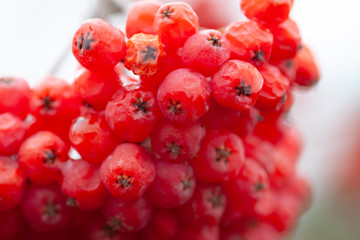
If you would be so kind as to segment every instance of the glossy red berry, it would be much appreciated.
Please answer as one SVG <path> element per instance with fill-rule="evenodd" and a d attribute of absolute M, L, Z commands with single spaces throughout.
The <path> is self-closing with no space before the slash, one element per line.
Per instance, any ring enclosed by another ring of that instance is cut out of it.
<path fill-rule="evenodd" d="M 158 161 L 155 163 L 156 169 L 156 176 L 154 181 L 147 192 L 147 196 L 153 205 L 158 207 L 165 208 L 171 208 L 178 207 L 182 205 L 188 201 L 191 197 L 194 191 L 195 187 L 195 179 L 194 172 L 190 165 L 186 163 L 172 163 L 164 161 Z"/>
<path fill-rule="evenodd" d="M 139 33 L 134 35 L 127 41 L 126 48 L 126 54 L 124 62 L 125 67 L 133 72 L 134 74 L 139 75 L 151 76 L 155 74 L 158 70 L 159 66 L 165 55 L 164 46 L 160 41 L 159 36 L 155 35 Z"/>
<path fill-rule="evenodd" d="M 101 181 L 100 176 L 99 170 L 98 166 L 89 163 L 83 160 L 68 160 L 64 165 L 62 169 L 63 178 L 61 187 L 62 191 L 67 198 L 66 205 L 70 207 L 78 207 L 84 210 L 92 210 L 97 209 L 101 207 L 105 201 L 108 195 L 106 189 Z"/>
<path fill-rule="evenodd" d="M 192 70 L 183 68 L 171 72 L 164 80 L 160 86 L 157 93 L 157 99 L 159 107 L 164 117 L 171 122 L 182 124 L 191 124 L 195 122 L 209 110 L 210 92 L 211 92 L 209 83 L 203 75 Z"/>
<path fill-rule="evenodd" d="M 116 147 L 114 151 L 102 164 L 100 170 L 100 177 L 108 191 L 114 196 L 120 199 L 128 201 L 133 201 L 139 199 L 145 192 L 154 180 L 155 176 L 155 168 L 148 155 L 142 148 L 135 144 L 129 143 L 124 143 Z"/>
<path fill-rule="evenodd" d="M 75 34 L 72 45 L 72 50 L 75 57 L 79 62 L 82 65 L 86 68 L 92 71 L 102 71 L 105 69 L 111 69 L 123 59 L 125 55 L 125 44 L 126 44 L 124 35 L 121 31 L 104 20 L 95 18 L 85 21 L 80 27 Z"/>
<path fill-rule="evenodd" d="M 295 58 L 294 59 L 294 63 L 296 71 L 296 77 L 294 83 L 300 86 L 309 87 L 310 87 L 316 84 L 320 79 L 320 72 L 314 57 L 311 51 L 308 47 L 303 45 L 301 49 L 298 52 Z"/>
<path fill-rule="evenodd" d="M 190 5 L 182 2 L 170 2 L 172 3 L 163 4 L 158 10 L 155 16 L 154 23 L 154 30 L 161 40 L 167 47 L 175 49 L 179 47 L 183 46 L 188 37 L 196 33 L 199 26 L 199 22 L 198 17 Z"/>
<path fill-rule="evenodd" d="M 207 183 L 208 182 L 223 182 L 235 178 L 239 172 L 245 159 L 243 141 L 236 135 L 224 130 L 209 130 L 206 135 L 203 145 L 198 154 L 189 161 L 194 170 L 197 180 Z"/>
<path fill-rule="evenodd" d="M 26 125 L 22 120 L 15 116 L 10 113 L 2 113 L 4 114 L 0 114 L 0 155 L 3 155 L 10 156 L 17 153 L 25 135 L 26 127 Z"/>
<path fill-rule="evenodd" d="M 30 89 L 28 83 L 24 79 L 16 77 L 0 77 L 0 98 L 6 100 L 0 102 L 0 113 L 9 112 L 23 119 L 28 115 L 29 109 Z"/>
<path fill-rule="evenodd" d="M 151 217 L 152 211 L 152 207 L 149 201 L 145 198 L 140 198 L 135 201 L 131 202 L 126 202 L 116 198 L 110 197 L 106 202 L 103 207 L 102 212 L 108 226 L 112 231 L 117 232 L 125 232 L 123 233 L 138 231 L 144 228 L 148 223 Z"/>
<path fill-rule="evenodd" d="M 186 66 L 197 71 L 206 76 L 210 76 L 214 73 L 230 58 L 231 50 L 229 41 L 225 38 L 221 32 L 214 30 L 203 30 L 199 32 L 188 38 L 184 45 L 181 52 L 181 56 L 183 61 Z"/>
<path fill-rule="evenodd" d="M 155 15 L 160 7 L 161 7 L 161 3 L 157 1 L 152 0 L 150 1 L 143 1 L 135 2 L 131 7 L 128 12 L 126 23 L 126 36 L 129 38 L 138 33 L 153 34 L 155 33 L 154 26 L 154 21 Z"/>
<path fill-rule="evenodd" d="M 215 73 L 211 80 L 211 84 L 212 92 L 214 98 L 220 105 L 224 107 L 242 111 L 243 110 L 251 108 L 255 103 L 262 88 L 263 84 L 263 78 L 258 70 L 254 66 L 249 63 L 243 61 L 237 60 L 230 60 L 223 65 L 217 73 Z"/>
<path fill-rule="evenodd" d="M 23 215 L 27 223 L 31 228 L 33 230 L 37 232 L 51 232 L 57 230 L 64 230 L 68 226 L 69 222 L 70 212 L 68 208 L 65 204 L 65 200 L 58 186 L 54 185 L 45 186 L 29 185 L 21 205 Z"/>
<path fill-rule="evenodd" d="M 201 146 L 202 141 L 205 136 L 205 128 L 199 123 L 197 123 L 187 126 L 172 124 L 164 120 L 158 122 L 153 131 L 151 135 L 151 145 L 154 151 L 158 154 L 163 158 L 167 160 L 176 161 L 185 161 L 191 158 L 196 155 L 199 150 Z"/>
<path fill-rule="evenodd" d="M 26 182 L 26 175 L 23 169 L 19 165 L 19 164 L 15 159 L 7 157 L 0 157 L 0 212 L 8 210 L 18 205 L 21 200 L 23 196 Z"/>
<path fill-rule="evenodd" d="M 44 185 L 61 179 L 61 172 L 60 168 L 61 166 L 61 162 L 67 161 L 68 157 L 65 145 L 63 141 L 59 137 L 54 134 L 50 132 L 45 131 L 41 131 L 36 134 L 30 137 L 24 141 L 20 148 L 18 155 L 19 162 L 22 166 L 26 172 L 30 180 L 34 183 Z"/>
<path fill-rule="evenodd" d="M 261 65 L 265 62 L 267 62 L 270 57 L 272 47 L 273 43 L 273 36 L 270 31 L 262 29 L 257 22 L 249 20 L 242 20 L 231 23 L 225 30 L 224 35 L 230 43 L 232 52 L 232 58 L 243 60 L 251 63 L 257 66 Z"/>
<path fill-rule="evenodd" d="M 121 139 L 132 142 L 141 142 L 148 138 L 158 118 L 158 109 L 155 98 L 152 92 L 141 89 L 137 89 L 128 91 L 124 89 L 120 89 L 113 97 L 111 101 L 109 101 L 105 111 L 106 119 L 110 127 L 117 136 Z"/>
<path fill-rule="evenodd" d="M 79 153 L 83 159 L 91 163 L 97 164 L 101 164 L 104 159 L 109 155 L 119 142 L 115 137 L 111 131 L 106 121 L 105 117 L 103 113 L 88 113 L 84 115 L 79 117 L 75 120 L 71 126 L 69 135 L 72 145 Z"/>
<path fill-rule="evenodd" d="M 241 8 L 245 14 L 248 18 L 253 19 L 262 23 L 266 25 L 271 25 L 278 24 L 282 22 L 288 18 L 292 4 L 293 4 L 293 0 L 241 0 Z"/>

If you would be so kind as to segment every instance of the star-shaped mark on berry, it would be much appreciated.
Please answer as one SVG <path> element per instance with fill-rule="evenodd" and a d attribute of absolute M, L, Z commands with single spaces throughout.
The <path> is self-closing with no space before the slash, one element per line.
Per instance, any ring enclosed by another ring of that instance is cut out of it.
<path fill-rule="evenodd" d="M 133 105 L 136 109 L 136 113 L 141 112 L 148 113 L 151 108 L 151 106 L 149 106 L 146 100 L 142 100 L 138 97 L 133 103 Z"/>
<path fill-rule="evenodd" d="M 169 99 L 170 106 L 168 106 L 168 110 L 170 110 L 172 114 L 178 115 L 177 114 L 183 113 L 183 110 L 181 106 L 180 101 L 176 101 L 176 103 L 173 99 Z"/>
<path fill-rule="evenodd" d="M 258 192 L 263 190 L 265 186 L 264 185 L 263 183 L 259 181 L 258 183 L 254 185 L 254 188 L 255 192 Z"/>
<path fill-rule="evenodd" d="M 49 96 L 46 96 L 41 99 L 42 103 L 42 108 L 45 110 L 52 110 L 54 107 L 55 100 L 53 99 Z"/>
<path fill-rule="evenodd" d="M 219 192 L 213 191 L 211 195 L 207 200 L 212 204 L 212 208 L 215 208 L 221 206 L 221 194 Z"/>
<path fill-rule="evenodd" d="M 252 94 L 251 89 L 251 85 L 247 85 L 246 87 L 245 81 L 242 81 L 240 86 L 236 86 L 235 89 L 236 93 L 237 91 L 237 96 L 244 95 L 249 97 Z"/>
<path fill-rule="evenodd" d="M 132 177 L 128 176 L 127 176 L 123 174 L 120 174 L 120 175 L 116 181 L 116 183 L 120 184 L 121 187 L 125 189 L 129 188 L 131 185 L 131 183 L 129 179 Z"/>
<path fill-rule="evenodd" d="M 181 180 L 180 180 L 183 186 L 183 190 L 190 189 L 191 185 L 189 177 L 185 177 Z"/>
<path fill-rule="evenodd" d="M 43 162 L 46 163 L 50 164 L 54 164 L 57 158 L 57 156 L 55 150 L 51 149 L 53 150 L 46 150 L 44 153 L 45 157 L 44 155 L 44 159 Z"/>
<path fill-rule="evenodd" d="M 141 53 L 145 55 L 142 62 L 146 62 L 150 59 L 152 59 L 156 60 L 157 56 L 156 57 L 157 49 L 155 48 L 153 48 L 149 46 L 147 46 L 145 50 L 141 51 Z"/>
<path fill-rule="evenodd" d="M 166 144 L 167 149 L 170 154 L 171 154 L 173 158 L 177 158 L 182 152 L 182 146 L 179 145 L 174 142 L 169 143 L 171 144 Z"/>
<path fill-rule="evenodd" d="M 208 41 L 212 42 L 212 45 L 217 47 L 221 47 L 222 46 L 219 40 L 216 36 L 210 36 L 207 38 L 207 42 Z"/>
<path fill-rule="evenodd" d="M 260 48 L 259 50 L 255 50 L 254 52 L 255 56 L 250 60 L 254 61 L 265 62 L 264 58 L 265 54 L 265 52 Z"/>
<path fill-rule="evenodd" d="M 78 45 L 79 50 L 83 50 L 83 51 L 87 50 L 91 50 L 91 43 L 95 41 L 96 40 L 90 37 L 90 32 L 87 32 L 85 39 L 83 35 L 80 35 L 77 42 L 77 47 Z"/>
<path fill-rule="evenodd" d="M 42 212 L 43 218 L 47 220 L 52 219 L 58 215 L 60 211 L 60 205 L 54 201 L 48 200 L 45 204 Z"/>
<path fill-rule="evenodd" d="M 226 165 L 228 162 L 228 158 L 232 153 L 231 151 L 227 146 L 223 145 L 215 149 L 216 155 L 216 162 L 224 162 Z"/>
<path fill-rule="evenodd" d="M 162 11 L 163 17 L 162 15 L 162 19 L 167 18 L 172 18 L 170 17 L 174 12 L 174 10 L 171 10 L 169 6 L 166 10 Z"/>

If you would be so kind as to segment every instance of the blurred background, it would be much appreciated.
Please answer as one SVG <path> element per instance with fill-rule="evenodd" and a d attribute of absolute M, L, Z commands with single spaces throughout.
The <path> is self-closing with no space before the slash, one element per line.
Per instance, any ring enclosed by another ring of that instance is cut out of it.
<path fill-rule="evenodd" d="M 297 240 L 360 240 L 360 83 L 360 13 L 360 1 L 356 0 L 337 1 L 333 0 L 296 0 L 291 15 L 298 24 L 304 40 L 316 54 L 322 73 L 322 78 L 319 84 L 309 92 L 296 91 L 296 102 L 291 114 L 303 135 L 305 145 L 300 164 L 300 172 L 311 180 L 314 191 L 314 202 L 312 208 L 303 218 L 295 238 Z M 50 74 L 72 81 L 77 64 L 71 54 L 71 40 L 77 28 L 83 20 L 96 16 L 106 18 L 116 26 L 124 29 L 125 15 L 132 0 L 60 0 L 0 0 L 0 75 L 16 75 L 26 79 L 33 85 L 43 77 Z M 215 24 L 224 25 L 233 20 L 240 18 L 239 0 L 186 0 L 196 8 L 216 9 L 213 13 L 214 19 L 222 19 Z M 207 2 L 201 6 L 199 2 Z"/>

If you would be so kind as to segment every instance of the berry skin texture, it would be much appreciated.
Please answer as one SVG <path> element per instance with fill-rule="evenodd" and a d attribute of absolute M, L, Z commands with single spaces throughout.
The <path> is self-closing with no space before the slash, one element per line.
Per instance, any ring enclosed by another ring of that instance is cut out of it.
<path fill-rule="evenodd" d="M 293 4 L 293 0 L 241 0 L 241 8 L 244 12 L 247 17 L 262 23 L 263 24 L 269 26 L 278 24 L 284 21 L 288 18 L 292 4 Z"/>
<path fill-rule="evenodd" d="M 269 64 L 264 64 L 259 70 L 264 79 L 264 83 L 255 106 L 257 108 L 262 111 L 279 111 L 283 106 L 287 98 L 287 94 L 289 89 L 290 83 L 289 79 L 284 76 L 279 69 Z"/>
<path fill-rule="evenodd" d="M 102 164 L 100 170 L 100 177 L 108 191 L 114 196 L 125 201 L 133 201 L 139 199 L 145 192 L 154 180 L 155 176 L 155 168 L 148 155 L 142 148 L 135 144 L 129 143 L 124 143 L 117 146 L 114 151 Z"/>
<path fill-rule="evenodd" d="M 178 209 L 178 215 L 185 225 L 190 226 L 215 225 L 219 223 L 222 216 L 224 212 L 226 205 L 226 197 L 223 192 L 221 186 L 217 185 L 205 185 L 203 186 L 197 186 L 193 195 L 191 199 L 185 204 Z"/>
<path fill-rule="evenodd" d="M 294 63 L 296 71 L 296 77 L 294 83 L 299 86 L 306 87 L 311 87 L 315 85 L 320 79 L 320 73 L 317 64 L 313 55 L 311 51 L 308 47 L 304 45 L 298 52 L 295 58 L 294 59 Z"/>
<path fill-rule="evenodd" d="M 214 98 L 218 104 L 224 107 L 242 111 L 250 108 L 254 105 L 263 86 L 263 78 L 258 70 L 254 66 L 249 63 L 243 61 L 237 60 L 230 60 L 223 65 L 217 73 L 215 73 L 211 80 L 211 84 L 212 92 Z"/>
<path fill-rule="evenodd" d="M 296 54 L 301 44 L 301 38 L 300 31 L 295 21 L 291 20 L 292 19 L 288 19 L 280 24 L 272 27 L 270 29 L 274 37 L 273 47 L 272 49 L 270 61 L 273 62 L 277 62 L 295 57 Z"/>
<path fill-rule="evenodd" d="M 160 7 L 161 7 L 161 3 L 157 1 L 151 1 L 145 1 L 135 2 L 131 7 L 128 13 L 126 24 L 126 34 L 127 38 L 131 38 L 133 35 L 138 33 L 153 34 L 155 33 L 154 26 L 154 21 L 155 15 Z"/>
<path fill-rule="evenodd" d="M 202 141 L 205 136 L 205 128 L 198 122 L 194 124 L 187 126 L 172 124 L 164 120 L 158 122 L 153 131 L 151 135 L 151 141 L 152 149 L 163 158 L 170 161 L 185 161 L 191 158 L 196 155 L 199 150 L 201 146 Z"/>
<path fill-rule="evenodd" d="M 88 113 L 75 119 L 70 129 L 69 137 L 73 147 L 77 150 L 84 160 L 94 164 L 101 164 L 104 159 L 108 156 L 117 145 L 119 143 L 116 139 L 108 125 L 105 118 L 104 113 L 97 113 Z"/>
<path fill-rule="evenodd" d="M 28 185 L 21 207 L 24 218 L 31 228 L 33 230 L 37 232 L 51 232 L 57 230 L 63 230 L 68 226 L 69 222 L 70 212 L 68 208 L 65 204 L 65 200 L 58 186 L 54 185 L 42 186 L 32 185 Z"/>
<path fill-rule="evenodd" d="M 209 130 L 206 135 L 203 145 L 196 157 L 191 159 L 190 163 L 194 170 L 197 180 L 206 183 L 225 182 L 235 178 L 238 174 L 245 158 L 244 147 L 241 139 L 236 135 L 230 132 L 223 130 Z"/>
<path fill-rule="evenodd" d="M 111 101 L 108 102 L 105 112 L 106 119 L 109 126 L 120 139 L 136 143 L 141 142 L 148 138 L 158 118 L 159 112 L 154 95 L 150 91 L 146 91 L 142 89 L 137 89 L 129 91 L 121 88 L 113 97 Z"/>
<path fill-rule="evenodd" d="M 209 83 L 204 76 L 199 73 L 189 69 L 182 68 L 172 72 L 168 75 L 166 77 L 160 86 L 157 93 L 157 101 L 164 118 L 173 123 L 177 123 L 187 125 L 194 123 L 209 110 L 210 97 L 211 91 Z"/>
<path fill-rule="evenodd" d="M 242 20 L 231 23 L 225 30 L 224 35 L 230 43 L 232 52 L 232 58 L 246 61 L 251 63 L 256 66 L 259 66 L 268 61 L 271 53 L 273 42 L 273 36 L 270 31 L 262 29 L 257 22 L 249 20 Z"/>
<path fill-rule="evenodd" d="M 32 136 L 25 140 L 21 146 L 18 154 L 18 158 L 19 162 L 26 172 L 29 179 L 33 182 L 37 184 L 42 185 L 48 184 L 61 179 L 61 172 L 60 168 L 62 162 L 66 161 L 68 157 L 65 144 L 59 137 L 52 133 L 47 131 L 40 131 Z"/>
<path fill-rule="evenodd" d="M 72 52 L 81 65 L 91 71 L 102 71 L 105 69 L 111 69 L 125 57 L 125 36 L 121 31 L 104 20 L 95 18 L 96 19 L 91 19 L 84 22 L 77 31 L 74 36 L 72 46 Z"/>
<path fill-rule="evenodd" d="M 210 76 L 214 73 L 230 58 L 231 50 L 229 41 L 222 35 L 222 33 L 216 30 L 202 30 L 192 36 L 186 41 L 182 50 L 182 60 L 186 66 L 195 70 L 206 76 Z"/>
<path fill-rule="evenodd" d="M 163 4 L 158 10 L 155 16 L 154 23 L 154 29 L 156 33 L 160 38 L 162 43 L 163 43 L 168 47 L 174 49 L 182 47 L 186 40 L 191 36 L 196 33 L 199 26 L 199 22 L 198 17 L 190 5 L 182 2 L 173 2 L 171 3 Z"/>
<path fill-rule="evenodd" d="M 188 201 L 191 197 L 194 191 L 195 187 L 195 179 L 194 172 L 190 165 L 186 163 L 172 163 L 164 161 L 155 161 L 156 171 L 157 174 L 153 183 L 148 190 L 147 195 L 148 198 L 154 206 L 162 208 L 171 208 L 178 207 L 182 205 Z"/>
<path fill-rule="evenodd" d="M 12 76 L 6 77 L 0 77 L 0 99 L 6 99 L 6 101 L 0 101 L 0 113 L 9 112 L 17 116 L 22 119 L 26 117 L 29 111 L 30 89 L 28 83 L 24 79 L 16 77 L 10 77 Z"/>
<path fill-rule="evenodd" d="M 105 218 L 108 227 L 114 232 L 122 232 L 124 233 L 138 231 L 144 228 L 148 223 L 151 217 L 152 213 L 152 207 L 149 201 L 145 198 L 141 198 L 135 201 L 131 202 L 126 202 L 116 198 L 110 197 L 104 205 L 102 211 L 103 215 Z"/>
<path fill-rule="evenodd" d="M 95 165 L 89 163 L 83 160 L 68 160 L 64 165 L 62 169 L 63 179 L 61 187 L 64 194 L 67 198 L 66 205 L 70 207 L 78 207 L 84 210 L 92 210 L 100 208 L 104 203 L 108 195 L 106 189 L 101 181 L 100 177 L 99 168 Z"/>
<path fill-rule="evenodd" d="M 4 114 L 0 114 L 0 155 L 3 155 L 10 156 L 17 153 L 24 137 L 25 135 L 26 127 L 25 123 L 15 116 L 10 113 L 2 113 Z"/>
<path fill-rule="evenodd" d="M 163 44 L 160 41 L 159 36 L 155 35 L 139 33 L 134 35 L 127 41 L 126 48 L 126 54 L 124 64 L 127 69 L 131 70 L 134 74 L 139 75 L 152 76 L 157 72 L 159 65 L 165 55 L 164 48 Z"/>
<path fill-rule="evenodd" d="M 24 170 L 20 167 L 18 162 L 14 159 L 7 157 L 1 156 L 0 159 L 0 212 L 6 211 L 13 208 L 19 204 L 23 196 L 26 182 L 26 176 Z"/>

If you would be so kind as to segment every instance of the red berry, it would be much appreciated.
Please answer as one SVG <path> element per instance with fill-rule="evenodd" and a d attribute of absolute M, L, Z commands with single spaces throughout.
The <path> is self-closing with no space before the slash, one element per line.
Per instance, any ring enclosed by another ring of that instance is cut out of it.
<path fill-rule="evenodd" d="M 231 50 L 229 41 L 223 36 L 221 32 L 214 30 L 202 30 L 192 36 L 186 41 L 181 53 L 184 64 L 189 67 L 197 71 L 206 76 L 210 76 L 214 73 L 230 58 Z"/>
<path fill-rule="evenodd" d="M 196 123 L 188 126 L 178 125 L 172 124 L 164 120 L 158 122 L 152 133 L 151 138 L 151 145 L 154 151 L 166 160 L 185 161 L 191 158 L 196 155 L 199 150 L 201 146 L 202 141 L 205 136 L 205 129 L 200 123 Z"/>
<path fill-rule="evenodd" d="M 0 114 L 0 155 L 3 155 L 10 156 L 17 153 L 25 135 L 26 127 L 25 123 L 15 116 L 10 113 L 2 113 L 4 114 Z"/>
<path fill-rule="evenodd" d="M 97 209 L 101 207 L 105 201 L 108 194 L 100 178 L 99 168 L 95 165 L 90 164 L 83 160 L 68 160 L 64 165 L 62 169 L 63 176 L 62 187 L 62 191 L 67 198 L 66 205 L 72 207 L 78 207 L 85 210 L 92 210 Z"/>
<path fill-rule="evenodd" d="M 99 72 L 92 72 L 84 68 L 82 68 L 77 71 L 77 75 L 75 79 L 73 84 L 75 93 L 83 100 L 83 104 L 89 105 L 97 110 L 104 110 L 108 101 L 112 98 L 113 94 L 120 88 L 119 83 L 119 77 L 116 72 L 112 70 Z"/>
<path fill-rule="evenodd" d="M 161 111 L 166 119 L 173 123 L 188 124 L 194 123 L 209 110 L 210 85 L 204 76 L 192 70 L 183 68 L 171 72 L 164 80 L 158 89 L 157 98 L 158 104 Z"/>
<path fill-rule="evenodd" d="M 273 36 L 270 31 L 262 29 L 255 21 L 247 20 L 241 20 L 231 23 L 225 30 L 224 35 L 230 43 L 232 52 L 232 58 L 243 60 L 251 63 L 257 66 L 267 62 L 270 56 L 273 43 Z"/>
<path fill-rule="evenodd" d="M 296 71 L 296 77 L 294 82 L 299 86 L 310 87 L 314 85 L 319 81 L 320 77 L 320 73 L 317 64 L 311 51 L 307 46 L 302 46 L 302 47 L 298 52 L 295 58 L 294 59 L 294 63 Z"/>
<path fill-rule="evenodd" d="M 152 212 L 152 207 L 148 200 L 144 198 L 140 198 L 135 201 L 131 202 L 126 202 L 113 197 L 112 197 L 107 200 L 103 208 L 102 212 L 106 220 L 107 225 L 109 226 L 112 231 L 117 232 L 125 232 L 123 233 L 138 231 L 144 228 L 148 223 L 150 219 Z"/>
<path fill-rule="evenodd" d="M 70 212 L 68 208 L 65 204 L 65 200 L 58 187 L 54 185 L 45 186 L 29 185 L 27 189 L 26 193 L 22 202 L 22 213 L 28 224 L 34 231 L 39 232 L 49 232 L 57 230 L 64 229 L 68 226 L 69 222 L 69 217 Z"/>
<path fill-rule="evenodd" d="M 241 8 L 245 14 L 248 18 L 253 19 L 262 23 L 266 25 L 271 25 L 278 24 L 282 22 L 288 18 L 292 4 L 293 4 L 293 0 L 241 0 Z"/>
<path fill-rule="evenodd" d="M 182 205 L 188 201 L 191 197 L 194 191 L 195 187 L 195 179 L 193 170 L 189 164 L 185 163 L 172 163 L 164 161 L 158 161 L 155 163 L 156 169 L 156 175 L 155 179 L 153 183 L 150 187 L 147 193 L 148 198 L 154 206 L 165 208 L 171 208 L 178 207 Z"/>
<path fill-rule="evenodd" d="M 156 73 L 163 58 L 165 56 L 164 47 L 160 41 L 159 36 L 155 35 L 139 33 L 132 36 L 128 41 L 126 45 L 126 54 L 124 62 L 125 67 L 133 72 L 134 74 L 139 75 L 151 76 Z"/>
<path fill-rule="evenodd" d="M 249 63 L 243 61 L 237 60 L 230 60 L 223 65 L 220 69 L 212 78 L 211 83 L 212 93 L 214 98 L 221 106 L 237 110 L 243 110 L 251 108 L 255 103 L 262 88 L 263 84 L 263 78 L 258 70 L 254 66 Z"/>
<path fill-rule="evenodd" d="M 100 170 L 100 177 L 108 191 L 115 197 L 128 201 L 133 201 L 140 198 L 145 192 L 153 181 L 155 176 L 155 168 L 146 152 L 142 148 L 135 144 L 129 143 L 124 143 L 116 147 L 114 151 L 102 164 Z"/>
<path fill-rule="evenodd" d="M 138 33 L 153 34 L 155 33 L 154 26 L 154 21 L 155 15 L 162 4 L 157 1 L 150 0 L 152 1 L 140 1 L 133 4 L 128 12 L 126 23 L 126 36 L 129 38 Z"/>
<path fill-rule="evenodd" d="M 21 200 L 23 196 L 26 182 L 26 176 L 24 170 L 20 167 L 18 162 L 14 159 L 7 157 L 0 157 L 0 212 L 8 210 L 18 205 Z"/>
<path fill-rule="evenodd" d="M 116 146 L 118 142 L 107 124 L 105 117 L 103 113 L 88 113 L 74 120 L 74 121 L 70 129 L 70 140 L 73 147 L 77 150 L 84 160 L 96 164 L 100 164 L 112 151 Z"/>
<path fill-rule="evenodd" d="M 29 109 L 30 90 L 29 86 L 25 80 L 21 78 L 15 77 L 0 77 L 0 98 L 7 101 L 0 101 L 0 113 L 9 112 L 23 119 L 28 115 Z"/>
<path fill-rule="evenodd" d="M 157 35 L 158 34 L 160 38 L 162 43 L 171 48 L 175 49 L 179 47 L 183 46 L 188 37 L 196 33 L 199 26 L 199 22 L 198 17 L 190 5 L 182 2 L 173 2 L 171 3 L 163 4 L 158 10 L 155 16 L 154 23 L 154 29 Z"/>
<path fill-rule="evenodd" d="M 150 91 L 146 91 L 142 89 L 137 89 L 129 91 L 121 88 L 113 97 L 111 101 L 109 101 L 105 111 L 105 116 L 110 127 L 119 138 L 132 142 L 141 142 L 148 138 L 156 122 L 158 114 L 158 110 L 154 96 Z"/>
<path fill-rule="evenodd" d="M 125 55 L 125 39 L 124 35 L 121 31 L 104 20 L 100 19 L 91 19 L 84 22 L 77 31 L 73 39 L 72 50 L 74 55 L 81 65 L 92 71 L 102 71 L 105 69 L 111 69 L 123 59 Z"/>
<path fill-rule="evenodd" d="M 221 187 L 217 185 L 205 185 L 203 186 L 197 186 L 193 195 L 191 199 L 185 204 L 178 209 L 178 214 L 184 224 L 192 226 L 215 225 L 219 223 L 222 216 L 224 212 L 226 205 L 226 198 Z"/>
<path fill-rule="evenodd" d="M 18 154 L 18 158 L 20 163 L 23 167 L 31 181 L 37 184 L 44 185 L 61 179 L 61 172 L 60 167 L 62 162 L 66 161 L 68 158 L 65 145 L 63 141 L 57 136 L 50 132 L 45 131 L 41 131 L 36 134 L 25 140 L 21 146 Z"/>

